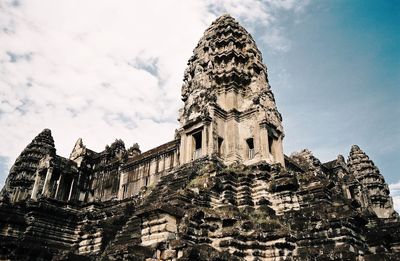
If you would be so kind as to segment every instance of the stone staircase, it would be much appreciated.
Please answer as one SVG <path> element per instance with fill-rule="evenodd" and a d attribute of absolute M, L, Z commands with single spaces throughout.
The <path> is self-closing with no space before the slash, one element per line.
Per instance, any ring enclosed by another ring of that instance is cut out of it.
<path fill-rule="evenodd" d="M 142 242 L 142 233 L 143 219 L 136 214 L 152 210 L 156 202 L 167 202 L 172 205 L 190 204 L 190 201 L 177 193 L 183 189 L 189 184 L 190 180 L 197 175 L 196 169 L 196 165 L 200 165 L 205 160 L 198 160 L 181 168 L 174 170 L 162 177 L 158 183 L 152 188 L 148 188 L 136 207 L 135 215 L 131 216 L 118 232 L 113 240 L 108 245 L 103 253 L 103 256 L 107 256 L 111 259 L 116 259 L 132 257 L 139 258 L 137 255 L 143 255 L 143 253 L 148 253 L 144 246 L 141 246 Z M 136 247 L 129 247 L 131 246 L 138 246 Z"/>

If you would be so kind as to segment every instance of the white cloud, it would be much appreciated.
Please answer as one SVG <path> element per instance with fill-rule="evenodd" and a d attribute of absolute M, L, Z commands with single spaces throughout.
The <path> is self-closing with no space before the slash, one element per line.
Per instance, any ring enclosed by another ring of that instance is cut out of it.
<path fill-rule="evenodd" d="M 39 1 L 0 1 L 0 135 L 2 139 L 0 146 L 0 157 L 9 158 L 8 167 L 34 136 L 46 127 L 52 129 L 59 155 L 68 156 L 77 138 L 81 136 L 88 147 L 98 151 L 116 138 L 122 138 L 127 146 L 138 141 L 144 150 L 159 145 L 172 139 L 177 125 L 177 111 L 180 106 L 180 87 L 185 65 L 195 45 L 210 22 L 222 13 L 230 13 L 251 29 L 254 25 L 268 27 L 268 31 L 275 31 L 275 40 L 267 43 L 278 49 L 287 44 L 277 20 L 276 13 L 280 10 L 298 11 L 300 5 L 292 1 L 178 1 L 101 1 L 45 0 Z M 5 177 L 0 177 L 0 186 Z"/>
<path fill-rule="evenodd" d="M 389 185 L 390 190 L 397 191 L 399 195 L 400 193 L 400 181 L 396 183 L 394 183 Z"/>
<path fill-rule="evenodd" d="M 398 183 L 389 184 L 389 188 L 391 193 L 391 195 L 393 199 L 394 207 L 397 212 L 400 213 L 400 181 L 396 182 Z"/>
<path fill-rule="evenodd" d="M 398 196 L 393 196 L 394 209 L 399 213 L 400 213 L 400 195 L 396 195 Z"/>

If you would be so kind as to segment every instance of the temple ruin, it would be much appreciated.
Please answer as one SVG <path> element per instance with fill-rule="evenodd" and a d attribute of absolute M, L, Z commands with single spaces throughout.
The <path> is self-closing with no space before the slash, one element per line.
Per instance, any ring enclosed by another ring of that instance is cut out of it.
<path fill-rule="evenodd" d="M 100 152 L 96 152 L 86 147 L 82 139 L 78 139 L 68 159 L 57 154 L 51 131 L 44 128 L 21 153 L 12 167 L 1 193 L 0 210 L 0 260 L 272 260 L 400 260 L 400 221 L 398 213 L 394 209 L 388 186 L 372 160 L 356 145 L 352 146 L 347 160 L 341 155 L 329 162 L 321 163 L 308 149 L 285 156 L 283 149 L 284 132 L 281 115 L 277 109 L 262 56 L 250 34 L 231 16 L 223 15 L 211 24 L 195 48 L 184 73 L 182 92 L 183 107 L 179 112 L 179 127 L 171 141 L 143 153 L 137 143 L 127 148 L 122 140 L 117 140 Z"/>

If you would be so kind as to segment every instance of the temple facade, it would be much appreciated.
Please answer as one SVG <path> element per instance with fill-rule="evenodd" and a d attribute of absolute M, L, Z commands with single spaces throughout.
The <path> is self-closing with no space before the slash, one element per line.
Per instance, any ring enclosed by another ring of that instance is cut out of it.
<path fill-rule="evenodd" d="M 268 82 L 267 69 L 263 63 L 261 54 L 250 34 L 241 26 L 231 18 L 222 17 L 208 28 L 196 47 L 185 71 L 182 89 L 182 98 L 184 105 L 179 114 L 180 127 L 175 136 L 175 140 L 169 142 L 142 154 L 137 143 L 130 148 L 125 148 L 124 141 L 118 140 L 99 153 L 85 147 L 80 137 L 76 143 L 68 159 L 57 155 L 50 129 L 46 129 L 35 138 L 20 155 L 13 166 L 4 189 L 9 195 L 12 202 L 45 196 L 65 201 L 74 200 L 85 202 L 96 200 L 124 199 L 139 193 L 143 187 L 152 186 L 170 169 L 204 157 L 217 157 L 225 164 L 241 163 L 248 165 L 263 161 L 273 164 L 278 163 L 285 165 L 282 142 L 284 135 L 281 115 L 277 109 L 272 91 Z"/>
<path fill-rule="evenodd" d="M 23 259 L 29 256 L 42 260 L 77 259 L 100 260 L 400 260 L 400 229 L 399 216 L 394 210 L 387 183 L 371 159 L 356 145 L 352 146 L 347 160 L 341 155 L 329 162 L 321 163 L 308 149 L 286 156 L 283 151 L 284 132 L 281 115 L 277 109 L 262 56 L 250 34 L 231 16 L 223 15 L 211 24 L 195 48 L 184 73 L 182 92 L 183 106 L 179 112 L 179 127 L 171 141 L 143 153 L 137 143 L 127 148 L 122 140 L 117 140 L 99 153 L 87 148 L 79 137 L 68 159 L 57 154 L 51 131 L 44 128 L 20 154 L 11 169 L 1 193 L 0 214 L 0 260 Z"/>

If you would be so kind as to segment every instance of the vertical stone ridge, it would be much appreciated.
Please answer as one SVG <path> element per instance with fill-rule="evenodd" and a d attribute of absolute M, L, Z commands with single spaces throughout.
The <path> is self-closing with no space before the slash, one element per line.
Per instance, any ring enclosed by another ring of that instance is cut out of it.
<path fill-rule="evenodd" d="M 379 170 L 365 152 L 361 150 L 359 146 L 353 145 L 351 148 L 350 153 L 348 159 L 348 166 L 350 174 L 354 175 L 357 180 L 361 183 L 365 190 L 367 194 L 368 199 L 368 203 L 373 210 L 379 218 L 390 218 L 394 213 L 393 205 L 391 197 L 389 195 L 389 189 L 387 184 L 383 176 L 381 175 Z"/>
<path fill-rule="evenodd" d="M 8 194 L 12 195 L 11 201 L 16 202 L 28 198 L 34 182 L 35 176 L 35 172 L 41 159 L 46 155 L 55 155 L 56 151 L 53 138 L 51 134 L 51 130 L 46 128 L 35 137 L 25 148 L 18 157 L 11 168 L 4 188 L 1 194 Z"/>

